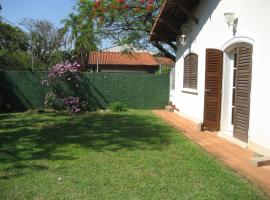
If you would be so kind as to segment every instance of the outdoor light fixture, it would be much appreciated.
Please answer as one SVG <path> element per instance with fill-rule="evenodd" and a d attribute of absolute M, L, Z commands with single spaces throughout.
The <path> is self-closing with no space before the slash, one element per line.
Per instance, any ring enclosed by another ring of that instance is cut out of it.
<path fill-rule="evenodd" d="M 235 17 L 235 13 L 231 12 L 226 12 L 228 13 L 224 13 L 225 22 L 227 23 L 230 28 L 232 25 L 233 29 L 233 34 L 235 35 L 237 31 L 238 19 L 239 18 Z"/>
<path fill-rule="evenodd" d="M 180 42 L 182 46 L 185 46 L 187 42 L 189 32 L 189 28 L 187 24 L 183 24 L 181 28 Z"/>
<path fill-rule="evenodd" d="M 229 27 L 234 25 L 235 15 L 235 13 L 229 12 L 225 13 L 224 14 L 225 22 L 227 23 Z"/>
<path fill-rule="evenodd" d="M 185 34 L 181 34 L 180 37 L 180 42 L 182 46 L 185 46 L 187 41 L 187 36 Z"/>

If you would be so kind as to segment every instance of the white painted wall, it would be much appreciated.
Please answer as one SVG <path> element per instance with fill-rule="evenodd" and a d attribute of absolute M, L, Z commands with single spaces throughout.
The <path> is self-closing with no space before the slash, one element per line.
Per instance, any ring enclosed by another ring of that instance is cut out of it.
<path fill-rule="evenodd" d="M 270 98 L 269 89 L 265 86 L 270 86 L 270 22 L 270 0 L 201 0 L 198 8 L 196 9 L 195 14 L 199 20 L 199 25 L 196 25 L 192 22 L 189 23 L 192 28 L 190 39 L 185 47 L 178 45 L 176 68 L 176 80 L 175 91 L 172 91 L 170 99 L 182 113 L 197 121 L 203 122 L 204 99 L 205 63 L 205 56 L 206 48 L 214 48 L 223 50 L 231 44 L 238 41 L 248 42 L 253 44 L 253 57 L 252 76 L 250 122 L 249 143 L 254 143 L 270 151 L 270 121 L 267 119 L 270 114 Z M 183 83 L 183 57 L 190 51 L 197 53 L 199 57 L 198 70 L 198 84 L 196 94 L 192 94 L 184 92 Z M 224 19 L 224 12 L 234 12 L 238 18 L 237 34 L 233 35 L 232 27 L 229 28 Z"/>

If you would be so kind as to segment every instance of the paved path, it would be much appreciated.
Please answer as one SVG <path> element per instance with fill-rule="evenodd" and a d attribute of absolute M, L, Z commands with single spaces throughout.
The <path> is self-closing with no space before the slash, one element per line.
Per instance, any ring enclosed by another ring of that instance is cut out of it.
<path fill-rule="evenodd" d="M 235 171 L 262 188 L 270 195 L 270 166 L 260 167 L 256 167 L 250 164 L 249 161 L 252 157 L 253 154 L 252 151 L 242 148 L 218 136 L 214 133 L 208 132 L 201 132 L 196 130 L 196 124 L 174 113 L 163 110 L 154 110 L 153 112 L 157 115 L 179 130 L 187 137 L 218 158 Z"/>

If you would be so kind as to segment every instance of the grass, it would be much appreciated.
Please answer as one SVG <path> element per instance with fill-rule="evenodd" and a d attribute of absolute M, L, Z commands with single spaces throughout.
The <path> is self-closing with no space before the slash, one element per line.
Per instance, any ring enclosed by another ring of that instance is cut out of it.
<path fill-rule="evenodd" d="M 136 111 L 132 110 L 124 113 L 91 113 L 71 116 L 67 114 L 47 113 L 43 114 L 25 113 L 6 114 L 0 115 L 0 199 L 98 199 L 102 200 L 113 199 L 131 199 L 135 200 L 150 199 L 156 200 L 163 199 L 229 199 L 258 200 L 267 198 L 262 192 L 230 170 L 214 158 L 210 156 L 171 127 L 148 111 Z"/>

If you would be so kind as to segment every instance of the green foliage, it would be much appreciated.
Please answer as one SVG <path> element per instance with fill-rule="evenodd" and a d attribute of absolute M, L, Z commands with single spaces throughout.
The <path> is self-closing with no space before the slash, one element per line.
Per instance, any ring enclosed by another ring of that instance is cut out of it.
<path fill-rule="evenodd" d="M 119 44 L 123 45 L 124 44 L 132 45 L 136 47 L 145 47 L 151 45 L 149 42 L 149 34 L 151 30 L 153 23 L 154 18 L 158 13 L 161 4 L 161 0 L 155 1 L 143 1 L 139 0 L 127 1 L 122 1 L 109 0 L 105 1 L 97 1 L 94 6 L 92 17 L 97 21 L 98 25 L 97 29 L 107 37 L 109 37 Z"/>
<path fill-rule="evenodd" d="M 55 53 L 50 56 L 48 60 L 48 62 L 51 64 L 47 65 L 46 69 L 47 68 L 48 69 L 49 67 L 58 63 L 64 62 L 68 60 L 72 60 L 72 53 L 68 50 L 57 50 L 59 51 L 55 51 Z"/>
<path fill-rule="evenodd" d="M 14 71 L 27 71 L 32 70 L 32 56 L 28 52 L 20 51 L 12 51 L 4 49 L 0 49 L 0 68 L 1 70 Z M 47 65 L 36 57 L 33 57 L 33 61 L 34 65 L 33 67 L 35 71 L 46 71 L 47 69 Z"/>
<path fill-rule="evenodd" d="M 31 57 L 27 52 L 21 51 L 13 51 L 5 49 L 0 49 L 0 69 L 3 70 L 30 70 L 31 68 Z"/>
<path fill-rule="evenodd" d="M 160 69 L 155 73 L 160 74 L 170 74 L 171 68 L 172 67 L 166 66 L 161 66 Z"/>
<path fill-rule="evenodd" d="M 0 69 L 3 70 L 28 70 L 31 65 L 31 58 L 27 51 L 28 47 L 28 35 L 18 28 L 14 27 L 3 22 L 0 22 Z"/>
<path fill-rule="evenodd" d="M 119 0 L 105 0 L 107 1 L 99 0 L 95 1 L 91 0 L 79 0 L 74 13 L 70 14 L 69 18 L 65 20 L 65 30 L 68 30 L 71 34 L 72 41 L 75 45 L 74 53 L 81 61 L 81 65 L 86 62 L 86 52 L 95 49 L 100 43 L 99 41 L 105 40 L 110 40 L 114 45 L 125 46 L 129 52 L 135 49 L 147 49 L 152 51 L 157 50 L 161 52 L 169 57 L 174 58 L 174 52 L 175 44 L 170 43 L 166 44 L 160 43 L 150 43 L 149 38 L 154 21 L 158 14 L 161 6 L 164 1 L 162 0 L 135 0 L 131 1 Z"/>
<path fill-rule="evenodd" d="M 28 41 L 29 39 L 26 33 L 21 30 L 18 28 L 5 23 L 0 21 L 0 48 L 3 49 L 11 51 L 27 51 L 29 45 Z"/>
<path fill-rule="evenodd" d="M 48 92 L 45 97 L 45 100 L 44 104 L 47 108 L 51 108 L 55 110 L 61 111 L 64 110 L 65 107 L 63 102 L 56 94 L 52 92 Z"/>
<path fill-rule="evenodd" d="M 29 34 L 23 31 L 17 27 L 12 26 L 3 22 L 0 22 L 0 69 L 3 70 L 18 70 L 16 71 L 31 70 L 32 68 L 32 56 L 33 58 L 33 70 L 38 71 L 46 71 L 48 67 L 65 60 L 72 58 L 69 52 L 62 49 L 64 42 L 64 34 L 62 30 L 55 27 L 52 23 L 45 20 L 35 20 L 27 19 L 22 24 L 29 30 Z"/>
<path fill-rule="evenodd" d="M 62 61 L 62 49 L 65 45 L 65 35 L 62 29 L 58 29 L 54 24 L 49 21 L 45 20 L 23 19 L 21 23 L 29 32 L 29 49 L 36 59 L 44 65 L 39 65 L 39 67 L 34 66 L 34 70 L 47 70 L 51 66 Z"/>
<path fill-rule="evenodd" d="M 130 1 L 120 0 L 107 0 L 105 1 L 101 0 L 95 2 L 91 15 L 97 25 L 97 32 L 104 38 L 108 38 L 112 40 L 115 44 L 128 46 L 129 50 L 138 49 L 148 49 L 148 50 L 161 52 L 168 57 L 175 58 L 175 44 L 169 42 L 161 43 L 152 43 L 149 39 L 151 30 L 153 26 L 155 20 L 161 8 L 164 1 L 162 0 L 134 0 Z M 89 1 L 84 0 L 81 5 L 85 7 L 84 4 Z"/>
<path fill-rule="evenodd" d="M 74 13 L 71 13 L 67 19 L 63 20 L 64 26 L 64 27 L 63 31 L 69 35 L 70 42 L 75 45 L 72 51 L 73 55 L 80 61 L 80 65 L 84 68 L 87 66 L 88 60 L 88 53 L 93 50 L 96 50 L 97 46 L 98 43 L 99 45 L 98 33 L 97 35 L 94 31 L 94 23 L 91 19 L 90 17 L 92 9 L 92 1 L 81 0 L 77 2 L 77 5 Z"/>
<path fill-rule="evenodd" d="M 122 112 L 127 111 L 127 105 L 123 103 L 119 102 L 114 102 L 109 105 L 109 109 L 114 112 Z"/>

